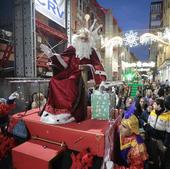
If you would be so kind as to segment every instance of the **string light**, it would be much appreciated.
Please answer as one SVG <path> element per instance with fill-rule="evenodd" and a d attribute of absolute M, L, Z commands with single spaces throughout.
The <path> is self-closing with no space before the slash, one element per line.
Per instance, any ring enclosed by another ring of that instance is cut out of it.
<path fill-rule="evenodd" d="M 140 36 L 140 43 L 143 45 L 148 45 L 149 43 L 149 45 L 153 43 L 154 42 L 156 42 L 156 38 L 154 36 L 153 37 L 151 33 L 144 33 L 144 34 Z"/>
<path fill-rule="evenodd" d="M 103 42 L 103 47 L 106 46 L 116 47 L 120 46 L 120 47 L 124 45 L 130 47 L 134 47 L 140 45 L 150 45 L 156 42 L 158 42 L 165 45 L 170 45 L 170 28 L 165 28 L 164 32 L 157 32 L 156 35 L 152 33 L 144 33 L 140 36 L 139 37 L 138 32 L 133 32 L 135 31 L 131 30 L 125 33 L 123 37 L 119 36 L 116 36 L 108 40 L 107 37 Z"/>

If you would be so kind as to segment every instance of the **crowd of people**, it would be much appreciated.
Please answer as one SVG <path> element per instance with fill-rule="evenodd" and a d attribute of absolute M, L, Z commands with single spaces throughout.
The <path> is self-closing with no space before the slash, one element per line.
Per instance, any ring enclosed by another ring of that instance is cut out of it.
<path fill-rule="evenodd" d="M 143 87 L 139 88 L 134 98 L 129 97 L 128 87 L 126 84 L 117 92 L 119 101 L 116 108 L 123 109 L 122 121 L 120 126 L 119 133 L 119 139 L 117 139 L 119 142 L 119 150 L 116 156 L 120 157 L 117 163 L 119 167 L 117 168 L 133 168 L 166 169 L 170 168 L 170 160 L 169 162 L 170 154 L 170 94 L 168 79 L 163 85 L 159 81 L 155 82 L 144 81 Z M 125 142 L 128 147 L 122 148 L 122 143 Z M 139 140 L 143 140 L 142 145 L 143 146 L 141 149 L 141 141 Z M 143 137 L 143 139 L 139 139 L 139 135 Z M 134 134 L 135 138 L 136 143 L 134 143 Z"/>
<path fill-rule="evenodd" d="M 167 80 L 163 85 L 159 82 L 151 82 L 145 81 L 142 87 L 139 87 L 136 93 L 136 97 L 130 97 L 130 89 L 126 83 L 121 85 L 115 86 L 116 100 L 116 109 L 123 109 L 122 118 L 120 125 L 117 132 L 114 137 L 115 146 L 114 147 L 114 167 L 110 168 L 112 169 L 170 169 L 170 160 L 169 162 L 170 154 L 170 87 Z M 31 109 L 40 107 L 41 111 L 46 103 L 46 99 L 42 93 L 33 93 L 33 98 L 31 105 Z M 9 97 L 7 101 L 0 105 L 5 105 L 9 106 L 19 96 L 15 93 Z M 4 128 L 1 124 L 1 131 L 3 132 Z"/>

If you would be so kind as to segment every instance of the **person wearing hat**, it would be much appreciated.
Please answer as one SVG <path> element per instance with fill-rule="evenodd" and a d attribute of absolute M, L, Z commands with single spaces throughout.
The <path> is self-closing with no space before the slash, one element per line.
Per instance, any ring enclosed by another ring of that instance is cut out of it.
<path fill-rule="evenodd" d="M 86 117 L 86 110 L 87 108 L 85 104 L 84 98 L 85 94 L 84 85 L 82 80 L 80 66 L 83 65 L 92 65 L 96 74 L 95 81 L 98 85 L 101 81 L 106 79 L 106 74 L 96 51 L 95 46 L 93 33 L 97 31 L 99 27 L 93 31 L 93 27 L 89 29 L 85 28 L 80 29 L 77 34 L 74 34 L 72 38 L 72 45 L 68 47 L 65 51 L 60 54 L 53 53 L 48 47 L 43 44 L 40 46 L 42 50 L 50 59 L 52 63 L 53 67 L 59 68 L 58 70 L 50 80 L 49 87 L 47 103 L 42 113 L 40 120 L 45 123 L 53 124 L 57 124 L 68 123 L 74 121 L 78 122 L 84 120 Z"/>
<path fill-rule="evenodd" d="M 19 96 L 20 95 L 16 92 L 12 93 L 8 98 L 9 99 L 0 98 L 0 128 L 2 133 L 5 133 L 5 126 L 7 125 L 9 118 L 9 116 L 8 115 L 11 110 L 15 108 L 15 98 L 16 100 Z"/>
<path fill-rule="evenodd" d="M 131 116 L 126 119 L 127 118 L 123 118 L 120 125 L 119 130 L 119 150 L 116 150 L 117 154 L 115 155 L 118 160 L 116 161 L 115 162 L 115 169 L 127 169 L 125 168 L 132 169 L 143 169 L 145 161 L 148 159 L 148 155 L 146 151 L 146 148 L 144 142 L 142 138 L 139 134 L 139 122 L 136 116 L 135 115 L 131 115 Z M 116 144 L 115 146 L 115 150 L 117 148 Z"/>

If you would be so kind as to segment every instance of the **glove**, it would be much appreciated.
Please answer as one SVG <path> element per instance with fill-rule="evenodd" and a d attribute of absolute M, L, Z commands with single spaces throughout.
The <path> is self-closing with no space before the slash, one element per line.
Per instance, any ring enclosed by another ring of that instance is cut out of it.
<path fill-rule="evenodd" d="M 44 54 L 48 56 L 48 58 L 52 57 L 54 55 L 52 51 L 47 45 L 43 44 L 41 44 L 40 47 L 41 51 L 45 53 Z"/>
<path fill-rule="evenodd" d="M 159 149 L 161 152 L 165 152 L 167 149 L 167 148 L 163 143 L 161 140 L 157 140 L 157 144 Z"/>
<path fill-rule="evenodd" d="M 19 96 L 18 92 L 14 91 L 16 92 L 14 92 L 9 96 L 7 100 L 7 104 L 13 104 L 14 100 L 18 98 L 19 98 Z"/>

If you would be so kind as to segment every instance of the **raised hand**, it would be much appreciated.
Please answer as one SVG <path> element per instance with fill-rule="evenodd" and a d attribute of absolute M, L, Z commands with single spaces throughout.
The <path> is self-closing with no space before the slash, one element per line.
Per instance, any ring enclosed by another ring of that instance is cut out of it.
<path fill-rule="evenodd" d="M 45 53 L 44 54 L 48 56 L 49 58 L 53 56 L 54 55 L 52 51 L 47 45 L 43 44 L 41 44 L 40 47 L 41 51 Z"/>

